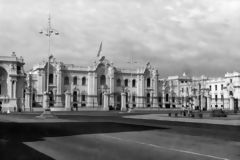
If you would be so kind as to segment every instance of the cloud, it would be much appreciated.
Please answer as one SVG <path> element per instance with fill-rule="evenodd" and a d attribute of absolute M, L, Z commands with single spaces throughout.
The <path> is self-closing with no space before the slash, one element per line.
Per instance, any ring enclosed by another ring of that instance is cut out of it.
<path fill-rule="evenodd" d="M 223 76 L 224 72 L 229 71 L 238 70 L 239 51 L 240 33 L 240 2 L 237 0 L 168 0 L 73 0 L 69 1 L 65 0 L 44 0 L 40 1 L 24 0 L 0 0 L 0 44 L 2 55 L 9 55 L 13 51 L 25 58 L 27 69 L 47 56 L 47 47 L 48 43 L 47 38 L 38 34 L 39 31 L 47 25 L 47 19 L 49 11 L 51 12 L 52 22 L 53 27 L 60 31 L 60 36 L 52 38 L 52 51 L 56 58 L 67 63 L 73 63 L 77 65 L 90 65 L 96 56 L 100 42 L 103 41 L 103 54 L 118 66 L 125 67 L 131 56 L 132 55 L 139 62 L 138 66 L 145 65 L 146 61 L 151 61 L 152 65 L 159 69 L 160 75 L 165 76 L 176 74 L 180 74 L 184 71 L 197 75 L 204 74 L 214 76 Z"/>

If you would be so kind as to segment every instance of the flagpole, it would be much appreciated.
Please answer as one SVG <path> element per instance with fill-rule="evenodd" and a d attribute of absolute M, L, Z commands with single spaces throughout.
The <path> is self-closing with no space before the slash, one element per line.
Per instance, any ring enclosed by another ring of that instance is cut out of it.
<path fill-rule="evenodd" d="M 97 57 L 100 57 L 100 53 L 102 52 L 102 43 L 101 41 L 98 52 Z"/>

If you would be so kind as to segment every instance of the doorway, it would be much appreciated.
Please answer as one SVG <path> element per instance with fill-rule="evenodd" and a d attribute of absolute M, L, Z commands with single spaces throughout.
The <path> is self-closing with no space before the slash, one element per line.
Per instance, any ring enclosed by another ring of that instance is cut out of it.
<path fill-rule="evenodd" d="M 49 93 L 49 105 L 50 107 L 54 106 L 54 99 L 53 92 L 52 89 Z"/>

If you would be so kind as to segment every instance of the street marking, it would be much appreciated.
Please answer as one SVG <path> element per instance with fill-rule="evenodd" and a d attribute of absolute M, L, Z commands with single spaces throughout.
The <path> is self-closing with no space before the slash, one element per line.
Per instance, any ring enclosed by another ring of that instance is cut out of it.
<path fill-rule="evenodd" d="M 184 150 L 179 149 L 169 148 L 166 147 L 153 144 L 146 143 L 132 140 L 126 139 L 121 138 L 117 137 L 104 134 L 100 134 L 103 136 L 109 138 L 115 139 L 120 141 L 131 142 L 143 145 L 145 145 L 157 148 L 162 149 L 173 151 L 185 153 L 195 155 L 207 157 L 215 159 L 224 160 L 229 160 L 228 158 L 224 158 L 211 155 L 203 154 L 195 152 Z"/>

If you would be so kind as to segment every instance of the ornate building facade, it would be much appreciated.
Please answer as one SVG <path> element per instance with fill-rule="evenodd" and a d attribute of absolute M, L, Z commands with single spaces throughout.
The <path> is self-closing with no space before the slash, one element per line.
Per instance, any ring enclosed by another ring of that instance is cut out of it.
<path fill-rule="evenodd" d="M 122 69 L 116 67 L 103 56 L 88 67 L 82 67 L 74 65 L 70 65 L 58 62 L 53 58 L 50 59 L 49 76 L 47 74 L 47 67 L 48 63 L 43 62 L 33 67 L 33 68 L 29 73 L 27 78 L 28 84 L 28 88 L 31 88 L 31 95 L 32 107 L 26 104 L 27 108 L 38 108 L 43 106 L 43 96 L 46 89 L 47 79 L 48 76 L 49 85 L 49 99 L 52 110 L 69 110 L 71 108 L 86 107 L 102 107 L 107 103 L 108 108 L 104 108 L 107 110 L 112 109 L 121 109 L 124 103 L 127 107 L 158 107 L 158 82 L 159 78 L 158 71 L 151 66 L 149 62 L 145 67 L 134 70 Z M 70 95 L 70 107 L 69 109 L 69 104 L 68 95 Z"/>
<path fill-rule="evenodd" d="M 172 76 L 161 80 L 160 88 L 162 100 L 163 108 L 174 108 L 176 107 L 181 108 L 185 108 L 189 107 L 192 109 L 210 110 L 217 109 L 238 110 L 240 105 L 240 73 L 236 72 L 231 73 L 226 73 L 223 78 L 209 78 L 204 76 L 198 77 L 188 77 L 184 72 L 183 76 Z"/>
<path fill-rule="evenodd" d="M 49 71 L 49 75 L 47 75 L 48 62 L 42 62 L 36 65 L 26 74 L 23 69 L 24 63 L 23 59 L 17 57 L 14 52 L 11 56 L 0 56 L 0 103 L 4 110 L 8 110 L 17 111 L 22 110 L 26 111 L 33 110 L 43 110 L 45 106 L 44 95 L 48 94 L 48 102 L 52 110 L 69 110 L 87 107 L 107 110 L 111 109 L 124 110 L 128 108 L 186 108 L 206 110 L 219 109 L 238 110 L 240 105 L 240 73 L 236 72 L 230 73 L 226 73 L 224 77 L 220 78 L 209 78 L 204 76 L 198 77 L 190 77 L 184 73 L 182 76 L 172 76 L 163 79 L 159 76 L 158 71 L 148 63 L 143 67 L 135 69 L 125 69 L 117 67 L 103 56 L 87 67 L 78 66 L 57 61 L 52 57 L 50 60 Z M 47 80 L 49 84 L 49 93 L 46 93 L 47 87 Z"/>
<path fill-rule="evenodd" d="M 3 111 L 8 111 L 6 110 L 15 111 L 19 111 L 22 107 L 24 102 L 25 82 L 25 76 L 26 76 L 23 68 L 24 64 L 23 58 L 22 57 L 18 58 L 14 52 L 13 52 L 11 56 L 0 56 L 0 102 Z"/>

